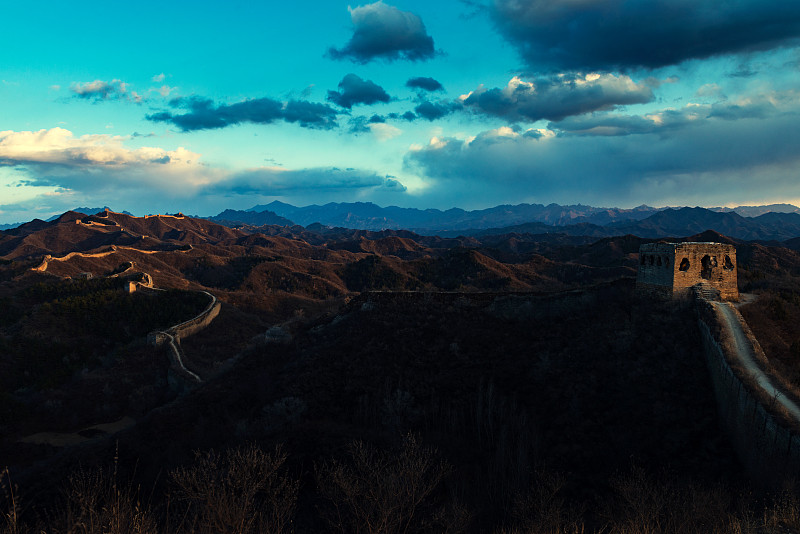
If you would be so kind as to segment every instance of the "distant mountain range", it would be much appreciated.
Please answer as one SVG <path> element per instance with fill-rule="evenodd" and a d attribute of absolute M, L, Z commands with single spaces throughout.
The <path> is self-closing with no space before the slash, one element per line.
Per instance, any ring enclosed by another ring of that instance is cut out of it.
<path fill-rule="evenodd" d="M 447 210 L 383 207 L 370 203 L 335 203 L 298 207 L 277 201 L 268 204 L 255 206 L 248 210 L 229 209 L 206 219 L 230 227 L 249 227 L 248 232 L 257 231 L 274 234 L 267 226 L 293 227 L 302 226 L 320 235 L 327 228 L 342 228 L 367 231 L 406 230 L 422 235 L 447 237 L 516 234 L 534 235 L 559 234 L 578 237 L 601 238 L 630 234 L 649 239 L 690 236 L 710 229 L 735 239 L 768 242 L 780 242 L 800 239 L 800 208 L 789 204 L 777 204 L 762 206 L 742 206 L 734 208 L 656 208 L 643 205 L 632 209 L 602 208 L 582 205 L 534 204 L 504 205 L 486 209 L 469 211 L 456 208 Z M 72 211 L 89 215 L 101 212 L 106 208 L 77 208 Z M 0 230 L 7 230 L 20 225 L 4 225 Z"/>
<path fill-rule="evenodd" d="M 607 237 L 630 234 L 646 238 L 683 237 L 710 230 L 741 240 L 782 241 L 800 237 L 800 208 L 786 204 L 763 206 L 743 206 L 735 208 L 657 208 L 642 206 L 630 209 L 602 208 L 581 205 L 533 204 L 504 205 L 482 210 L 467 211 L 455 208 L 447 210 L 381 207 L 371 203 L 335 203 L 298 207 L 276 201 L 269 204 L 255 206 L 249 210 L 228 210 L 208 219 L 227 225 L 298 225 L 319 230 L 320 226 L 376 231 L 406 229 L 422 235 L 439 235 L 444 237 L 493 235 L 513 233 L 526 234 L 565 234 L 571 236 Z"/>
<path fill-rule="evenodd" d="M 457 208 L 447 210 L 404 208 L 395 206 L 381 207 L 371 203 L 334 203 L 297 207 L 276 200 L 270 204 L 254 206 L 249 212 L 270 212 L 304 226 L 315 223 L 331 226 L 380 231 L 387 229 L 408 229 L 421 233 L 472 229 L 476 230 L 534 222 L 541 222 L 555 227 L 584 222 L 600 225 L 622 220 L 638 220 L 648 217 L 660 209 L 647 206 L 641 206 L 633 209 L 603 208 L 581 205 L 562 206 L 557 204 L 544 205 L 534 204 L 502 205 L 486 209 L 469 211 Z"/>

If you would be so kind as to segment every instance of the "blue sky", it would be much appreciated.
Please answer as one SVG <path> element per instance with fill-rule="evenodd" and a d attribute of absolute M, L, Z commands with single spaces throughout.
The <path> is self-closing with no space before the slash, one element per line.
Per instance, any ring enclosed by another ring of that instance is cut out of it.
<path fill-rule="evenodd" d="M 581 203 L 601 206 L 734 205 L 800 201 L 800 134 L 800 3 L 771 0 L 706 1 L 702 0 L 500 0 L 404 1 L 355 4 L 330 0 L 288 3 L 139 2 L 135 4 L 35 1 L 0 5 L 0 16 L 5 21 L 0 58 L 0 224 L 49 216 L 77 206 L 107 206 L 137 214 L 180 211 L 202 215 L 279 200 L 300 205 L 338 201 L 370 201 L 383 205 L 476 209 L 504 203 Z"/>

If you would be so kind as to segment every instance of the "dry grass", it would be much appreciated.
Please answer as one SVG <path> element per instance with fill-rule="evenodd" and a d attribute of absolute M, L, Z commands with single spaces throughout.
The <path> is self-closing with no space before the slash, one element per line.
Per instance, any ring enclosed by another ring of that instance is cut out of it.
<path fill-rule="evenodd" d="M 21 511 L 21 507 L 18 488 L 11 483 L 8 466 L 0 473 L 0 491 L 3 495 L 5 508 L 2 514 L 2 524 L 0 524 L 0 533 L 5 534 L 17 534 L 28 530 L 22 528 L 20 519 Z"/>
<path fill-rule="evenodd" d="M 116 457 L 113 469 L 79 469 L 68 478 L 67 486 L 64 492 L 65 500 L 62 508 L 57 510 L 49 531 L 54 533 L 81 534 L 144 534 L 159 532 L 157 519 L 148 505 L 141 502 L 139 498 L 139 489 L 129 485 L 119 485 L 117 473 L 117 462 Z"/>

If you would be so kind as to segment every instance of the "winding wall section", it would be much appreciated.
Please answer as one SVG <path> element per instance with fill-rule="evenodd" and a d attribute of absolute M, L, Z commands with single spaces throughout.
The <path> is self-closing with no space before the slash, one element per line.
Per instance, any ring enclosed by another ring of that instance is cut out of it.
<path fill-rule="evenodd" d="M 173 388 L 183 393 L 202 383 L 202 379 L 187 368 L 184 361 L 185 356 L 180 345 L 181 339 L 188 337 L 207 327 L 217 316 L 221 308 L 221 304 L 215 296 L 205 290 L 200 292 L 209 297 L 209 303 L 202 313 L 195 317 L 166 329 L 149 332 L 147 342 L 156 347 L 164 345 L 167 347 L 170 366 L 169 382 Z"/>

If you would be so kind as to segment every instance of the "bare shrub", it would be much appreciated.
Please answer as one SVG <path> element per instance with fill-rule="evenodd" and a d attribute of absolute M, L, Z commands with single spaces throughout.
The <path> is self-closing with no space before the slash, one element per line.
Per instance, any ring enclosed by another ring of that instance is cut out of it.
<path fill-rule="evenodd" d="M 738 533 L 743 534 L 760 532 L 759 526 L 747 509 L 732 502 L 729 494 L 720 488 L 704 488 L 691 483 L 682 483 L 673 480 L 653 481 L 641 468 L 633 468 L 631 472 L 612 481 L 617 509 L 609 514 L 609 532 L 617 534 L 719 534 Z"/>
<path fill-rule="evenodd" d="M 410 434 L 405 437 L 401 450 L 392 452 L 380 451 L 360 441 L 350 444 L 348 463 L 335 460 L 329 461 L 317 468 L 317 481 L 320 492 L 333 506 L 323 512 L 333 528 L 345 533 L 388 534 L 429 531 L 457 532 L 465 528 L 469 518 L 463 509 L 455 505 L 449 508 L 436 506 L 432 495 L 449 471 L 449 466 L 436 458 L 435 451 L 421 446 L 416 437 Z"/>
<path fill-rule="evenodd" d="M 113 470 L 98 468 L 89 470 L 81 468 L 69 476 L 64 492 L 66 501 L 62 509 L 57 510 L 52 532 L 91 534 L 139 534 L 154 533 L 158 531 L 157 522 L 149 507 L 141 503 L 138 496 L 138 488 L 134 489 L 131 485 L 121 486 L 117 482 L 116 463 Z"/>
<path fill-rule="evenodd" d="M 244 447 L 227 450 L 221 454 L 214 451 L 197 452 L 193 464 L 173 470 L 169 476 L 174 498 L 181 510 L 178 531 L 205 533 L 265 533 L 276 534 L 285 532 L 293 517 L 300 482 L 290 478 L 282 468 L 287 457 L 278 446 L 271 455 L 253 444 Z"/>
<path fill-rule="evenodd" d="M 513 515 L 515 522 L 515 526 L 508 530 L 500 530 L 497 534 L 581 534 L 585 531 L 580 510 L 567 506 L 561 494 L 565 481 L 563 476 L 553 473 L 537 472 L 535 480 L 529 491 L 523 495 L 518 496 L 514 501 Z"/>

